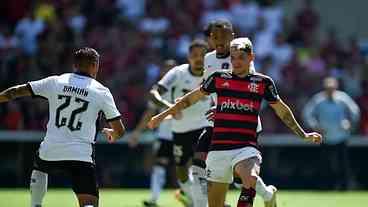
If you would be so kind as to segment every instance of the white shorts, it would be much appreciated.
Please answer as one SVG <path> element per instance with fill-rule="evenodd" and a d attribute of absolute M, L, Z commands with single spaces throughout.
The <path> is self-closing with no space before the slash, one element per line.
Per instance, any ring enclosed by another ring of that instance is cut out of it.
<path fill-rule="evenodd" d="M 261 164 L 262 160 L 261 153 L 256 148 L 252 147 L 244 147 L 244 148 L 222 151 L 209 151 L 206 162 L 207 168 L 206 170 L 207 174 L 207 180 L 214 182 L 223 183 L 229 183 L 229 184 L 233 182 L 233 173 L 235 165 L 241 161 L 245 160 L 249 158 L 254 157 L 258 158 Z"/>

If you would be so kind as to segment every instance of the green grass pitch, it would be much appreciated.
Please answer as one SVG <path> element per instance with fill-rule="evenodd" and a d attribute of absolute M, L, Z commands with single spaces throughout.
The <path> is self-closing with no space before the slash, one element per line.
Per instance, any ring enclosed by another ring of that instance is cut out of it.
<path fill-rule="evenodd" d="M 278 207 L 368 207 L 368 191 L 364 192 L 351 192 L 299 191 L 287 191 L 281 190 L 278 194 Z M 141 207 L 141 201 L 149 196 L 149 190 L 143 190 L 119 189 L 114 190 L 106 189 L 102 189 L 100 193 L 100 207 Z M 0 189 L 0 207 L 29 207 L 29 193 L 27 189 Z M 71 190 L 50 189 L 47 194 L 44 201 L 44 207 L 76 207 L 77 205 L 75 197 Z M 164 191 L 159 201 L 160 206 L 165 207 L 182 207 L 179 203 L 174 200 L 172 190 Z M 238 194 L 238 191 L 230 191 L 227 197 L 228 203 L 235 207 Z M 255 207 L 263 207 L 262 200 L 257 196 Z"/>

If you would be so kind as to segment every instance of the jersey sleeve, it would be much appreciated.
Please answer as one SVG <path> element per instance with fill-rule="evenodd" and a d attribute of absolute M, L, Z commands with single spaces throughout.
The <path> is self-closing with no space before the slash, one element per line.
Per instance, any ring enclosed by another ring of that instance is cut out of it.
<path fill-rule="evenodd" d="M 178 70 L 174 69 L 172 69 L 164 75 L 162 79 L 158 82 L 158 85 L 163 87 L 167 90 L 169 90 L 174 87 L 179 77 Z"/>
<path fill-rule="evenodd" d="M 207 93 L 208 94 L 215 93 L 216 91 L 215 79 L 216 73 L 215 73 L 210 76 L 210 77 L 205 80 L 201 86 L 201 90 Z"/>
<path fill-rule="evenodd" d="M 276 86 L 274 82 L 271 78 L 266 78 L 265 81 L 265 92 L 264 96 L 265 100 L 266 100 L 270 103 L 272 103 L 276 102 L 280 99 L 279 94 L 277 90 Z"/>
<path fill-rule="evenodd" d="M 33 97 L 38 97 L 49 98 L 52 93 L 53 95 L 53 91 L 52 89 L 54 88 L 55 80 L 56 76 L 51 76 L 40 80 L 28 82 L 27 85 L 31 92 Z"/>
<path fill-rule="evenodd" d="M 116 120 L 121 118 L 121 115 L 119 111 L 116 106 L 114 99 L 110 91 L 108 89 L 103 96 L 101 110 L 102 110 L 104 114 L 106 119 L 108 122 Z"/>

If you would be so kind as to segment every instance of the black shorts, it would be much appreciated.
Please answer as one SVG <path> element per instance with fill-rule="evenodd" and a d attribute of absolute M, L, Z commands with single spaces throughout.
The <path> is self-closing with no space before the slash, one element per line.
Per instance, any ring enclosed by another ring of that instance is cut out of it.
<path fill-rule="evenodd" d="M 155 154 L 157 158 L 165 158 L 172 159 L 173 157 L 173 141 L 165 139 L 160 139 L 160 138 L 155 141 L 154 146 Z"/>
<path fill-rule="evenodd" d="M 203 152 L 208 153 L 211 142 L 213 127 L 207 127 L 200 136 L 196 147 L 196 152 Z"/>
<path fill-rule="evenodd" d="M 175 162 L 177 166 L 183 166 L 187 164 L 189 160 L 193 157 L 198 141 L 199 138 L 203 132 L 206 128 L 202 128 L 200 129 L 191 131 L 183 133 L 173 133 L 174 141 L 174 151 L 173 151 L 175 159 Z"/>
<path fill-rule="evenodd" d="M 99 195 L 98 187 L 97 182 L 95 165 L 92 163 L 80 161 L 46 161 L 41 159 L 37 154 L 34 161 L 34 169 L 48 174 L 55 175 L 55 174 L 67 176 L 71 181 L 73 191 L 77 194 L 87 194 L 92 195 L 98 197 Z"/>

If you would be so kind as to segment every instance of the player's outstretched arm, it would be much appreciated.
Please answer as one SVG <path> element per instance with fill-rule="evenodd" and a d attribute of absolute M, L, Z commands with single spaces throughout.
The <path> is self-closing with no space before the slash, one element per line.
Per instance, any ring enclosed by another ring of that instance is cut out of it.
<path fill-rule="evenodd" d="M 19 85 L 11 87 L 1 92 L 0 93 L 0 103 L 7 102 L 17 98 L 27 96 L 31 96 L 32 94 L 32 93 L 29 88 L 26 84 L 22 84 L 24 85 Z"/>
<path fill-rule="evenodd" d="M 180 112 L 184 109 L 196 103 L 201 99 L 208 95 L 200 89 L 202 88 L 198 88 L 178 99 L 178 100 L 175 104 L 166 110 L 159 114 L 151 118 L 151 119 L 148 124 L 148 128 L 152 129 L 156 128 L 166 117 L 170 115 L 174 115 Z"/>
<path fill-rule="evenodd" d="M 306 133 L 299 124 L 296 120 L 290 108 L 280 99 L 278 101 L 271 103 L 270 104 L 270 105 L 273 109 L 279 118 L 296 134 L 305 140 L 320 144 L 322 141 L 322 136 L 318 133 L 314 132 L 310 133 Z"/>
<path fill-rule="evenodd" d="M 120 138 L 125 134 L 125 128 L 121 120 L 122 119 L 116 119 L 118 120 L 110 121 L 109 124 L 111 128 L 104 128 L 102 131 L 110 143 L 114 142 Z"/>

